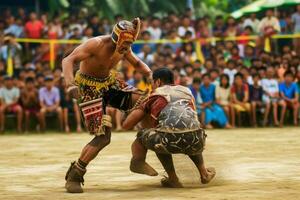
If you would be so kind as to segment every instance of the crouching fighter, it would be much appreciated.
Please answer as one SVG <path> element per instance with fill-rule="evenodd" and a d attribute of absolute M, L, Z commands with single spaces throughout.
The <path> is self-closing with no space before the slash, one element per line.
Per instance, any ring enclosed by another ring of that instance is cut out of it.
<path fill-rule="evenodd" d="M 127 21 L 121 21 L 114 26 L 112 34 L 108 35 L 91 38 L 76 48 L 67 56 L 62 61 L 63 72 L 70 96 L 77 98 L 84 122 L 85 126 L 91 134 L 95 135 L 91 142 L 84 147 L 80 156 L 77 162 L 73 162 L 66 174 L 66 182 L 65 187 L 68 192 L 75 193 L 79 193 L 83 192 L 81 185 L 84 181 L 83 177 L 86 172 L 86 167 L 90 161 L 96 157 L 100 150 L 110 143 L 110 134 L 111 120 L 109 116 L 105 114 L 105 106 L 109 105 L 124 111 L 130 110 L 133 106 L 134 99 L 140 97 L 140 94 L 135 94 L 136 90 L 130 87 L 120 80 L 117 79 L 113 67 L 122 59 L 126 60 L 147 77 L 151 77 L 151 71 L 148 66 L 135 56 L 131 49 L 131 45 L 136 39 L 138 35 L 140 27 L 140 20 L 137 18 L 131 22 Z M 76 62 L 80 62 L 80 68 L 77 72 L 74 79 L 73 72 L 73 67 Z"/>
<path fill-rule="evenodd" d="M 187 87 L 174 85 L 174 76 L 171 70 L 167 68 L 161 68 L 153 72 L 153 86 L 154 92 L 146 99 L 134 110 L 130 113 L 123 123 L 123 128 L 130 129 L 140 122 L 142 127 L 145 128 L 137 133 L 137 138 L 132 145 L 132 157 L 130 166 L 130 170 L 136 173 L 151 175 L 154 169 L 148 165 L 145 161 L 147 149 L 153 150 L 156 154 L 167 173 L 168 177 L 162 179 L 161 184 L 165 187 L 183 187 L 176 174 L 172 158 L 172 154 L 180 153 L 188 155 L 198 169 L 203 184 L 209 183 L 215 175 L 215 168 L 205 168 L 202 154 L 205 144 L 205 140 L 206 136 L 204 131 L 200 126 L 195 109 L 193 95 Z"/>

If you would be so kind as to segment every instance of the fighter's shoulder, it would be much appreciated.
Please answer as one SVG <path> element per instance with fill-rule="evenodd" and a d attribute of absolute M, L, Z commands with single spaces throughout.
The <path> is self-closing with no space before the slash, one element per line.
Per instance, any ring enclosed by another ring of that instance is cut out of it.
<path fill-rule="evenodd" d="M 83 43 L 83 45 L 89 48 L 93 48 L 91 49 L 96 48 L 103 47 L 103 46 L 105 43 L 106 38 L 103 36 L 97 36 L 99 37 L 94 37 L 87 40 Z"/>
<path fill-rule="evenodd" d="M 177 87 L 178 90 L 191 96 L 192 96 L 192 92 L 191 92 L 190 88 L 189 88 L 185 86 L 180 85 L 176 85 L 172 87 Z"/>

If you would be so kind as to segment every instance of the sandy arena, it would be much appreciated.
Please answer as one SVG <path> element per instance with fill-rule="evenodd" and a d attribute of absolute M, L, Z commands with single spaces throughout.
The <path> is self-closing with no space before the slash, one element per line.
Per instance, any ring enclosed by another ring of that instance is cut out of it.
<path fill-rule="evenodd" d="M 64 177 L 71 161 L 77 158 L 81 149 L 92 137 L 87 134 L 54 134 L 0 135 L 0 200 L 17 199 L 95 199 L 99 200 L 106 199 L 170 199 L 174 200 L 181 199 L 225 200 L 238 199 L 273 199 L 300 199 L 300 128 L 285 128 L 283 129 L 246 129 L 224 130 L 209 130 L 206 149 L 204 154 L 207 166 L 212 166 L 216 168 L 217 174 L 216 178 L 209 185 L 200 185 L 199 176 L 190 160 L 182 155 L 175 155 L 175 165 L 182 182 L 186 188 L 180 189 L 169 189 L 160 187 L 160 179 L 165 173 L 153 152 L 148 153 L 148 162 L 154 166 L 161 174 L 157 177 L 149 177 L 142 175 L 134 174 L 129 171 L 130 151 L 130 145 L 135 136 L 135 132 L 125 133 L 113 133 L 112 142 L 88 167 L 88 171 L 85 177 L 84 194 L 67 194 L 64 189 Z"/>

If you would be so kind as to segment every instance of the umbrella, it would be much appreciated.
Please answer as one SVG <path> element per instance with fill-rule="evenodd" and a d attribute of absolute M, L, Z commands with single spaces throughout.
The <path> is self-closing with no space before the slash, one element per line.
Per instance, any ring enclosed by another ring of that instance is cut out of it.
<path fill-rule="evenodd" d="M 272 8 L 288 5 L 295 5 L 300 4 L 300 0 L 275 0 L 277 1 L 271 0 L 265 0 L 265 2 L 262 6 L 262 8 Z"/>
<path fill-rule="evenodd" d="M 252 13 L 259 12 L 262 8 L 263 3 L 264 5 L 265 0 L 260 0 L 256 1 L 236 11 L 232 13 L 231 14 L 232 17 L 237 18 L 238 18 L 242 16 L 247 13 Z"/>
<path fill-rule="evenodd" d="M 272 8 L 274 8 L 282 6 L 295 5 L 300 4 L 300 0 L 258 0 L 230 14 L 235 18 L 238 18 L 248 13 L 253 13 L 261 11 L 265 9 Z"/>

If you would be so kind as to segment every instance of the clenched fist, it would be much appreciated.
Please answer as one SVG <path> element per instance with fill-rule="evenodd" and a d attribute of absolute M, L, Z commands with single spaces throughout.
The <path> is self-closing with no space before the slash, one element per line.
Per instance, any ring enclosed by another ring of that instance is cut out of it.
<path fill-rule="evenodd" d="M 74 99 L 78 99 L 80 96 L 79 90 L 78 86 L 74 85 L 72 85 L 67 88 L 67 92 L 70 96 L 70 97 Z"/>

